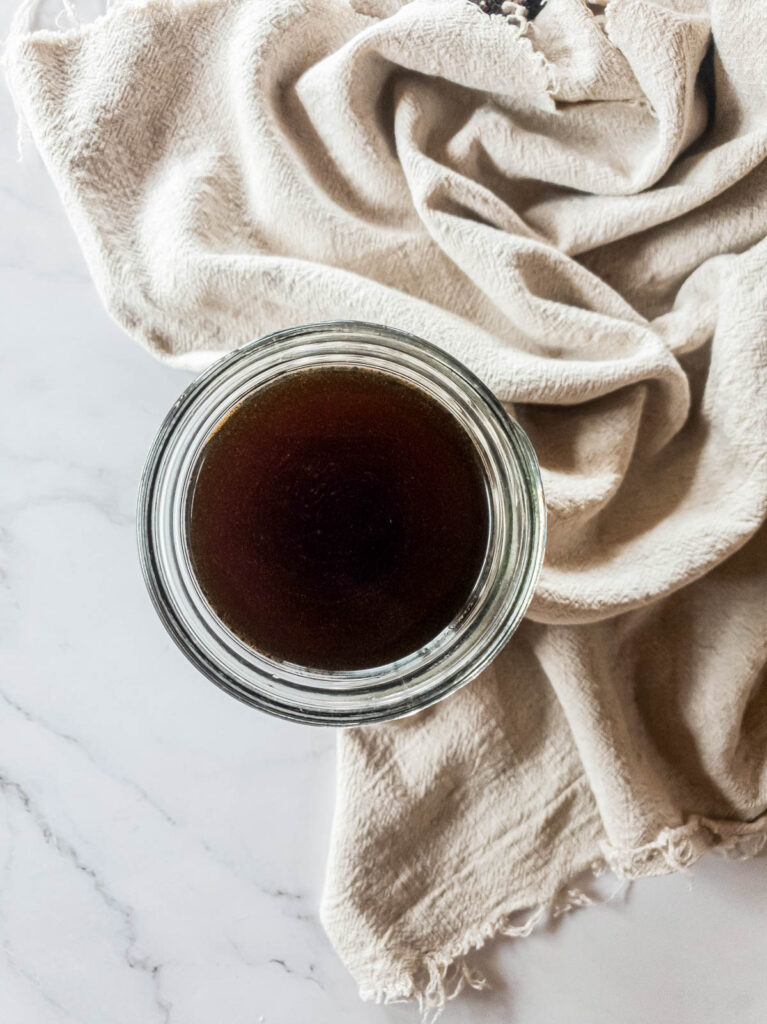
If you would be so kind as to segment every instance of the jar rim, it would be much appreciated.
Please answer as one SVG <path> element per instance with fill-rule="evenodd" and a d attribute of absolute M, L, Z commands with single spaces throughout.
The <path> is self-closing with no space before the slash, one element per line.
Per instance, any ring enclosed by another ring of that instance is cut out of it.
<path fill-rule="evenodd" d="M 480 379 L 446 351 L 405 331 L 360 321 L 332 321 L 294 327 L 261 337 L 223 356 L 188 385 L 168 412 L 149 451 L 139 486 L 137 521 L 139 555 L 145 582 L 158 614 L 177 645 L 204 675 L 240 701 L 281 717 L 305 723 L 347 726 L 399 718 L 431 705 L 476 677 L 505 645 L 527 610 L 541 571 L 546 534 L 546 513 L 538 461 L 527 435 Z M 346 672 L 313 670 L 272 659 L 246 644 L 221 621 L 204 597 L 191 564 L 186 526 L 188 506 L 200 453 L 215 426 L 249 395 L 280 375 L 330 365 L 370 367 L 394 374 L 431 394 L 464 426 L 484 464 L 490 509 L 489 542 L 482 573 L 466 604 L 453 621 L 424 647 L 391 664 Z"/>

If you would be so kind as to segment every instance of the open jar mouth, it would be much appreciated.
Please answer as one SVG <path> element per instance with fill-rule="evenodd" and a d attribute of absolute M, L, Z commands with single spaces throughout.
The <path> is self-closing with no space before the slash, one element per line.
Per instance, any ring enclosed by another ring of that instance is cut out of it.
<path fill-rule="evenodd" d="M 530 604 L 541 569 L 545 542 L 545 506 L 538 462 L 528 437 L 481 381 L 462 364 L 426 341 L 393 328 L 358 322 L 331 322 L 291 328 L 254 341 L 218 360 L 183 392 L 165 419 L 149 453 L 140 483 L 137 517 L 139 551 L 144 578 L 159 616 L 176 643 L 200 671 L 225 691 L 248 704 L 284 718 L 307 723 L 345 726 L 377 722 L 405 716 L 436 702 L 477 676 L 509 640 Z M 484 475 L 488 512 L 488 540 L 483 565 L 467 601 L 450 623 L 427 644 L 392 663 L 354 670 L 318 670 L 286 662 L 255 650 L 227 627 L 208 602 L 195 573 L 190 552 L 188 522 L 197 466 L 206 442 L 227 416 L 253 393 L 288 374 L 323 367 L 345 367 L 381 370 L 424 392 L 450 412 L 472 440 Z"/>

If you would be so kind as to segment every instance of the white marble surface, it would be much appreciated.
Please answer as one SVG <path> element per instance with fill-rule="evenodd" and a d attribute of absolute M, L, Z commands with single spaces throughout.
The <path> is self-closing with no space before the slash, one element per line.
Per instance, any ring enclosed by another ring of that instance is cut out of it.
<path fill-rule="evenodd" d="M 6 1024 L 416 1024 L 412 1007 L 364 1005 L 324 936 L 316 915 L 333 800 L 334 734 L 282 723 L 240 706 L 198 675 L 171 644 L 153 613 L 141 580 L 135 551 L 133 509 L 141 461 L 160 420 L 188 377 L 159 365 L 126 338 L 103 312 L 47 177 L 33 151 L 17 164 L 13 110 L 4 92 L 0 100 L 0 294 L 2 321 L 0 392 L 0 545 L 0 1020 Z M 627 899 L 570 915 L 528 939 L 502 942 L 482 958 L 494 988 L 452 1003 L 443 1017 L 446 1024 L 758 1024 L 767 1022 L 767 857 L 735 865 L 710 857 L 687 880 L 677 877 L 635 884 Z"/>

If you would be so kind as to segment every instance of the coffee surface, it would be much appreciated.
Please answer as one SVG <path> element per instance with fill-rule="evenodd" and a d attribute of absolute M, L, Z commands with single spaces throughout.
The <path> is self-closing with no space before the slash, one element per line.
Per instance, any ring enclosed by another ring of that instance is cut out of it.
<path fill-rule="evenodd" d="M 465 605 L 481 570 L 488 538 L 488 509 L 484 477 L 477 451 L 465 430 L 439 402 L 390 374 L 361 368 L 313 368 L 286 375 L 248 396 L 214 431 L 202 452 L 188 520 L 190 550 L 194 569 L 206 598 L 221 620 L 245 642 L 266 655 L 315 669 L 354 670 L 389 663 L 416 650 L 435 637 Z"/>

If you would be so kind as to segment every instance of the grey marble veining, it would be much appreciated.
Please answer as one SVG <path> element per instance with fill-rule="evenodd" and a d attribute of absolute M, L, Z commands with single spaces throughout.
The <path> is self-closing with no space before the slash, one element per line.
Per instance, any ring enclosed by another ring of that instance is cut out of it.
<path fill-rule="evenodd" d="M 135 549 L 133 510 L 142 460 L 161 418 L 188 378 L 155 362 L 124 336 L 102 310 L 49 180 L 33 150 L 17 163 L 14 115 L 7 94 L 0 96 L 0 291 L 3 331 L 0 374 L 0 1020 L 7 1024 L 399 1024 L 418 1019 L 412 1007 L 362 1005 L 351 980 L 324 937 L 317 913 L 333 801 L 334 735 L 261 716 L 220 693 L 189 666 L 164 633 L 143 590 Z M 767 1014 L 764 964 L 767 953 L 767 858 L 738 866 L 709 857 L 688 880 L 673 877 L 635 885 L 626 899 L 569 915 L 525 940 L 502 942 L 479 958 L 492 979 L 492 990 L 454 1002 L 443 1016 L 446 1024 L 742 1024 L 762 1024 Z"/>

